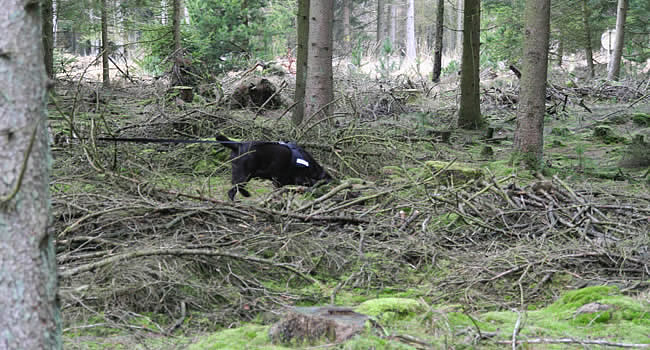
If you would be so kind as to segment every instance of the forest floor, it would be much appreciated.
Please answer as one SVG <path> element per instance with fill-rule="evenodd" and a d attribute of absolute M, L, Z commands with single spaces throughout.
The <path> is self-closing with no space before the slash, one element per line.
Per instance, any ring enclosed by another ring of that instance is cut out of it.
<path fill-rule="evenodd" d="M 617 83 L 579 78 L 579 74 L 554 69 L 549 78 L 544 144 L 545 171 L 537 174 L 521 169 L 512 153 L 518 83 L 513 74 L 493 68 L 482 71 L 481 104 L 487 127 L 473 132 L 454 128 L 458 97 L 458 76 L 449 73 L 436 85 L 420 74 L 396 74 L 388 81 L 345 67 L 335 72 L 335 114 L 327 121 L 309 119 L 303 128 L 292 127 L 289 112 L 295 78 L 254 69 L 234 73 L 198 85 L 191 103 L 170 92 L 167 78 L 119 80 L 110 89 L 74 73 L 60 74 L 49 108 L 54 160 L 51 186 L 66 349 L 122 348 L 282 349 L 270 342 L 267 330 L 293 306 L 339 305 L 373 316 L 364 333 L 342 344 L 323 338 L 310 345 L 292 343 L 294 347 L 366 349 L 504 348 L 514 341 L 536 348 L 650 346 L 650 81 L 646 73 Z M 338 180 L 311 192 L 296 186 L 275 190 L 268 181 L 253 180 L 248 187 L 253 196 L 230 202 L 225 194 L 230 187 L 229 152 L 217 144 L 124 143 L 99 141 L 97 137 L 160 138 L 213 140 L 218 132 L 239 140 L 290 140 L 302 145 Z M 279 87 L 283 105 L 276 109 L 234 109 L 228 98 L 240 81 L 262 75 Z"/>

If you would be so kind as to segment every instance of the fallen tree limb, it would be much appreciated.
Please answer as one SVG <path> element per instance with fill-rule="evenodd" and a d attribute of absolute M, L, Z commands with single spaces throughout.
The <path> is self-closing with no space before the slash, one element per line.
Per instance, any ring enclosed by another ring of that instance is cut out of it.
<path fill-rule="evenodd" d="M 107 265 L 132 259 L 141 257 L 163 255 L 171 255 L 175 256 L 194 255 L 217 256 L 258 263 L 269 265 L 287 270 L 315 284 L 319 284 L 319 282 L 313 278 L 304 274 L 293 267 L 286 264 L 279 264 L 269 260 L 250 256 L 246 256 L 209 249 L 184 249 L 180 248 L 168 249 L 148 249 L 127 253 L 112 256 L 95 262 L 64 270 L 59 272 L 59 276 L 63 278 L 67 278 L 83 272 L 87 272 Z"/>
<path fill-rule="evenodd" d="M 600 345 L 616 347 L 627 348 L 650 348 L 650 344 L 617 343 L 601 340 L 583 340 L 568 338 L 561 338 L 557 339 L 547 338 L 534 338 L 536 339 L 519 340 L 515 343 L 520 344 L 570 344 L 593 345 Z M 505 340 L 503 341 L 497 341 L 496 344 L 505 344 L 509 345 L 512 344 L 512 340 Z"/>

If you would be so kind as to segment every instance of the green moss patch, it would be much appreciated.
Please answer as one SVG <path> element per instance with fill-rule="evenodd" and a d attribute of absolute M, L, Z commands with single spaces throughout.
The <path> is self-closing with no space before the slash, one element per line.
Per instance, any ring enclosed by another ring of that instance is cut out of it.
<path fill-rule="evenodd" d="M 280 350 L 289 348 L 271 345 L 268 333 L 269 326 L 251 325 L 246 325 L 238 328 L 223 330 L 201 338 L 199 341 L 188 347 L 188 350 L 229 350 L 252 349 Z"/>
<path fill-rule="evenodd" d="M 359 305 L 354 311 L 371 316 L 378 316 L 387 313 L 392 313 L 401 316 L 406 316 L 410 314 L 413 314 L 424 311 L 424 305 L 417 300 L 405 298 L 383 298 L 377 299 L 369 300 Z"/>

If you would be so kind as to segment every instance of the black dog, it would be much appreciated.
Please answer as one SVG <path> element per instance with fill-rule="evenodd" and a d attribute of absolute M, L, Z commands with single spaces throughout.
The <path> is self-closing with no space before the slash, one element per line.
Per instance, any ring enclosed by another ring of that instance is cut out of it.
<path fill-rule="evenodd" d="M 232 175 L 232 183 L 234 187 L 228 191 L 229 198 L 233 200 L 237 192 L 241 192 L 246 198 L 251 195 L 244 187 L 245 183 L 254 178 L 259 178 L 271 180 L 275 186 L 296 185 L 313 186 L 320 182 L 329 182 L 332 178 L 316 161 L 309 153 L 293 143 L 254 141 L 250 142 L 235 142 L 222 135 L 217 135 L 216 140 L 222 142 L 223 146 L 231 149 Z"/>

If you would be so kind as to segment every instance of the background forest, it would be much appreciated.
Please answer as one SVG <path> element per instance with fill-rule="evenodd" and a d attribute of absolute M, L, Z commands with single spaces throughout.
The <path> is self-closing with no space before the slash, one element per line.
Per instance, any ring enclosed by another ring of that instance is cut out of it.
<path fill-rule="evenodd" d="M 56 252 L 63 344 L 70 349 L 255 349 L 322 348 L 353 349 L 569 348 L 650 347 L 650 3 L 646 0 L 310 0 L 45 0 L 42 7 L 44 58 L 51 84 L 47 101 L 49 141 L 53 157 L 50 183 L 52 224 L 48 227 Z M 292 141 L 307 149 L 335 180 L 317 188 L 290 186 L 275 188 L 270 181 L 256 179 L 247 184 L 252 196 L 229 200 L 226 194 L 231 187 L 231 162 L 227 148 L 213 141 L 219 133 L 238 141 Z"/>

